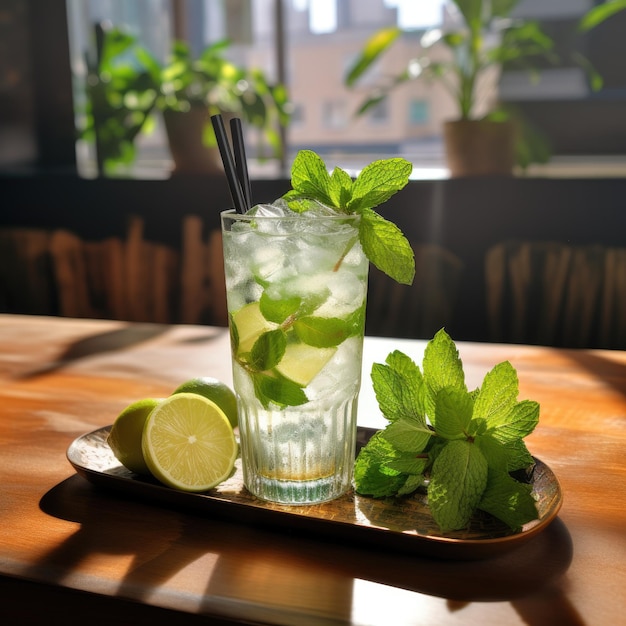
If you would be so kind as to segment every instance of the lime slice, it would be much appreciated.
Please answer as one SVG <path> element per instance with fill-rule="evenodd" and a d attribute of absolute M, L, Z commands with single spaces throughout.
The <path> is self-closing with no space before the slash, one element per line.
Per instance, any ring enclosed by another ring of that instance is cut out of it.
<path fill-rule="evenodd" d="M 161 402 L 150 414 L 143 430 L 142 443 L 143 456 L 150 471 L 158 480 L 167 485 L 184 491 L 199 492 L 210 489 L 229 477 L 233 470 L 238 448 L 231 425 L 223 411 L 213 402 L 197 394 L 184 392 L 172 395 Z"/>
<path fill-rule="evenodd" d="M 282 376 L 289 379 L 302 387 L 306 387 L 319 373 L 334 355 L 337 350 L 337 347 L 321 348 L 317 348 L 303 343 L 287 344 L 284 355 L 275 368 Z"/>
<path fill-rule="evenodd" d="M 198 377 L 186 381 L 176 388 L 172 395 L 177 394 L 182 392 L 198 394 L 214 402 L 226 415 L 233 428 L 238 425 L 238 419 L 237 400 L 233 391 L 224 383 L 215 378 L 207 377 Z"/>
<path fill-rule="evenodd" d="M 107 441 L 116 458 L 128 469 L 136 473 L 149 475 L 150 472 L 145 462 L 142 451 L 142 434 L 145 423 L 150 413 L 160 401 L 159 399 L 149 398 L 136 401 L 129 405 L 118 415 L 111 428 Z"/>
<path fill-rule="evenodd" d="M 232 321 L 236 327 L 239 340 L 238 353 L 243 354 L 251 351 L 254 344 L 261 334 L 273 329 L 277 328 L 278 325 L 265 319 L 260 310 L 259 302 L 253 302 L 246 305 L 233 314 Z"/>

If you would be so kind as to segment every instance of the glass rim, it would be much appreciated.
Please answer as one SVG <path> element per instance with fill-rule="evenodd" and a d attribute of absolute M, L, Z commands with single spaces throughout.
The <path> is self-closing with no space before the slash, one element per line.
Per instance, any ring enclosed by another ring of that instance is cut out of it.
<path fill-rule="evenodd" d="M 290 221 L 297 221 L 301 220 L 303 215 L 309 212 L 297 213 L 292 216 L 259 216 L 239 213 L 233 208 L 222 211 L 220 215 L 222 219 L 231 219 L 234 221 L 248 222 L 254 220 L 258 220 L 269 221 L 273 220 Z M 308 219 L 320 220 L 343 221 L 360 221 L 361 215 L 357 213 L 339 213 L 332 215 L 309 214 Z"/>

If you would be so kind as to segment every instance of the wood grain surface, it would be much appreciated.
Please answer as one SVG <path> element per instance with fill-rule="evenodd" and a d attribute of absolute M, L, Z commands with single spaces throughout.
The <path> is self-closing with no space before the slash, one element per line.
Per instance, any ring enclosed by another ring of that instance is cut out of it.
<path fill-rule="evenodd" d="M 164 506 L 98 488 L 73 471 L 65 452 L 74 438 L 109 424 L 126 405 L 141 397 L 168 395 L 182 380 L 203 374 L 231 382 L 228 336 L 224 329 L 186 325 L 174 326 L 45 317 L 0 315 L 0 617 L 5 624 L 132 624 L 239 623 L 295 625 L 358 624 L 602 625 L 623 623 L 626 598 L 626 353 L 615 351 L 575 351 L 516 345 L 457 343 L 470 387 L 477 386 L 494 364 L 508 359 L 519 372 L 521 397 L 536 400 L 542 405 L 539 427 L 527 440 L 531 452 L 554 470 L 563 491 L 563 505 L 557 520 L 518 549 L 486 559 L 459 561 L 386 550 L 375 544 L 364 545 L 290 531 L 286 526 L 269 528 Z M 420 362 L 424 341 L 366 338 L 360 423 L 381 426 L 368 376 L 372 361 L 382 362 L 390 351 L 398 348 Z"/>

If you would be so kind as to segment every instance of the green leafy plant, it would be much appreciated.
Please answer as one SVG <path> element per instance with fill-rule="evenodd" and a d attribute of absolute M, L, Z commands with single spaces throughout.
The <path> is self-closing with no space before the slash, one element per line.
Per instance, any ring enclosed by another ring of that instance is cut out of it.
<path fill-rule="evenodd" d="M 194 106 L 207 107 L 210 114 L 227 113 L 241 117 L 244 122 L 260 130 L 265 142 L 270 145 L 274 154 L 281 154 L 281 145 L 278 127 L 287 125 L 289 121 L 287 92 L 284 85 L 271 85 L 263 71 L 258 68 L 244 68 L 233 63 L 227 59 L 226 54 L 231 44 L 230 40 L 220 40 L 208 46 L 195 58 L 186 42 L 174 41 L 171 55 L 166 64 L 160 64 L 143 48 L 137 47 L 136 55 L 159 88 L 156 106 L 163 111 L 187 112 Z M 204 135 L 205 145 L 217 145 L 211 124 L 207 122 Z"/>
<path fill-rule="evenodd" d="M 374 364 L 371 375 L 379 407 L 390 425 L 375 434 L 358 455 L 355 466 L 355 484 L 357 492 L 376 497 L 404 496 L 427 484 L 428 501 L 433 517 L 443 532 L 465 528 L 478 509 L 491 514 L 515 530 L 538 516 L 530 485 L 516 480 L 511 473 L 532 466 L 533 460 L 523 440 L 538 425 L 539 405 L 531 400 L 518 401 L 518 380 L 516 371 L 509 362 L 500 363 L 487 373 L 480 388 L 470 391 L 466 387 L 462 363 L 454 343 L 444 330 L 440 330 L 427 345 L 421 370 L 408 356 L 397 350 L 389 354 L 385 364 Z"/>
<path fill-rule="evenodd" d="M 456 9 L 459 17 L 449 29 L 434 28 L 426 31 L 420 39 L 414 56 L 406 60 L 403 68 L 397 73 L 386 77 L 370 91 L 357 110 L 357 116 L 365 114 L 382 101 L 395 89 L 413 80 L 439 81 L 456 103 L 457 120 L 489 119 L 493 121 L 514 121 L 518 126 L 517 160 L 524 168 L 532 162 L 546 162 L 550 155 L 548 144 L 542 136 L 521 119 L 519 112 L 496 102 L 485 114 L 478 114 L 477 107 L 480 98 L 479 85 L 482 77 L 495 69 L 500 70 L 504 66 L 528 70 L 533 78 L 538 76 L 538 61 L 556 63 L 558 59 L 553 41 L 537 21 L 513 18 L 512 13 L 521 0 L 449 0 Z M 379 30 L 367 42 L 346 74 L 344 81 L 347 87 L 353 88 L 380 57 L 390 49 L 406 32 L 396 26 Z M 593 87 L 598 88 L 602 81 L 585 60 L 578 56 L 577 61 L 586 68 Z M 447 48 L 449 54 L 445 59 L 435 52 L 438 45 Z"/>
<path fill-rule="evenodd" d="M 106 172 L 110 172 L 120 165 L 132 163 L 136 155 L 135 142 L 138 134 L 150 132 L 155 126 L 154 115 L 156 111 L 185 113 L 198 106 L 206 107 L 210 114 L 226 112 L 241 117 L 244 122 L 260 130 L 263 145 L 269 145 L 273 155 L 280 155 L 282 148 L 278 128 L 289 123 L 287 91 L 283 85 L 272 85 L 260 69 L 239 67 L 225 57 L 230 44 L 228 40 L 219 41 L 208 46 L 194 59 L 187 42 L 174 41 L 170 58 L 164 63 L 159 62 L 147 49 L 139 45 L 136 38 L 120 29 L 100 30 L 97 62 L 90 64 L 88 76 L 88 100 L 82 137 L 86 139 L 95 139 L 98 154 Z M 204 145 L 217 145 L 211 124 L 208 120 L 203 133 Z"/>
<path fill-rule="evenodd" d="M 389 95 L 391 90 L 411 80 L 439 80 L 455 101 L 459 119 L 476 119 L 477 89 L 479 80 L 484 73 L 495 66 L 499 67 L 508 63 L 516 63 L 531 69 L 529 62 L 539 57 L 555 60 L 553 41 L 535 21 L 511 19 L 511 14 L 520 0 L 451 0 L 461 18 L 456 27 L 445 31 L 438 28 L 429 30 L 421 37 L 417 56 L 408 60 L 401 72 L 389 78 L 387 83 L 378 86 L 359 108 L 358 114 L 363 114 Z M 371 37 L 347 73 L 345 80 L 347 86 L 352 87 L 383 53 L 387 51 L 405 32 L 399 28 L 394 27 L 380 30 Z M 451 51 L 450 59 L 438 60 L 428 53 L 437 44 L 441 44 Z"/>

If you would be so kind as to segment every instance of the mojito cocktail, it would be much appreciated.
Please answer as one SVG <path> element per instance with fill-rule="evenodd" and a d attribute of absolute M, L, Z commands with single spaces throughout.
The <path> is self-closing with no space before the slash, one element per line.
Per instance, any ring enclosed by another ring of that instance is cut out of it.
<path fill-rule="evenodd" d="M 320 156 L 309 150 L 302 150 L 295 156 L 291 172 L 292 189 L 273 204 L 256 206 L 244 214 L 233 211 L 222 213 L 225 271 L 235 390 L 238 396 L 242 459 L 245 486 L 262 499 L 292 504 L 322 502 L 339 496 L 351 487 L 356 435 L 356 409 L 360 384 L 368 267 L 370 262 L 398 282 L 411 285 L 416 270 L 411 245 L 397 226 L 372 210 L 406 186 L 413 166 L 401 157 L 370 162 L 354 179 L 338 166 L 330 173 Z M 243 212 L 246 203 L 234 202 Z"/>
<path fill-rule="evenodd" d="M 242 461 L 245 485 L 254 495 L 267 500 L 292 504 L 314 503 L 336 498 L 350 488 L 355 451 L 356 411 L 360 384 L 368 268 L 369 264 L 359 241 L 360 215 L 341 215 L 320 204 L 304 213 L 293 213 L 281 202 L 254 208 L 244 216 L 228 210 L 222 216 L 226 284 L 232 346 L 234 387 L 238 398 Z"/>

